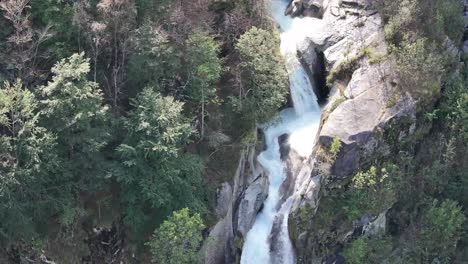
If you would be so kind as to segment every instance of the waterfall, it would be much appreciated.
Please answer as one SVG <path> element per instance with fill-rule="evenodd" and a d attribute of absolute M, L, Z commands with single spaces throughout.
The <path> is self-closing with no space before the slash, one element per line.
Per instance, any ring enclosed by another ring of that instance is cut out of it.
<path fill-rule="evenodd" d="M 289 135 L 288 143 L 290 147 L 303 157 L 307 157 L 311 155 L 316 134 L 319 126 L 320 116 L 320 108 L 308 77 L 297 56 L 297 46 L 307 37 L 312 37 L 318 32 L 314 28 L 317 19 L 305 18 L 291 18 L 283 15 L 287 5 L 286 0 L 272 0 L 271 5 L 272 16 L 281 27 L 281 52 L 284 58 L 290 81 L 290 92 L 294 107 L 280 111 L 280 119 L 262 126 L 265 136 L 266 150 L 260 153 L 257 158 L 258 162 L 265 168 L 269 178 L 269 193 L 262 210 L 257 216 L 253 226 L 246 236 L 241 258 L 241 264 L 295 264 L 294 252 L 288 234 L 287 223 L 291 199 L 283 199 L 279 189 L 286 177 L 285 168 L 280 153 L 279 137 L 285 134 Z M 277 244 L 273 253 L 271 251 L 270 239 L 274 223 L 279 223 Z M 281 204 L 281 200 L 287 201 Z"/>

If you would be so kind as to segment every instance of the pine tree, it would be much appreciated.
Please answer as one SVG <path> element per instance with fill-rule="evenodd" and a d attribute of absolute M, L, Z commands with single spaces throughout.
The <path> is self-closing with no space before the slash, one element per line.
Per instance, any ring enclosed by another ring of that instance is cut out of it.
<path fill-rule="evenodd" d="M 104 101 L 102 93 L 97 84 L 87 79 L 90 68 L 89 60 L 84 58 L 84 54 L 75 54 L 68 58 L 63 60 L 58 63 L 52 68 L 53 78 L 48 84 L 39 88 L 39 91 L 42 97 L 41 104 L 42 124 L 56 134 L 61 156 L 65 158 L 69 167 L 70 172 L 76 174 L 79 178 L 86 179 L 100 173 L 97 168 L 102 165 L 102 158 L 99 153 L 107 143 L 110 136 L 107 130 L 108 114 L 108 107 L 104 105 Z"/>
<path fill-rule="evenodd" d="M 211 37 L 207 33 L 201 32 L 196 32 L 188 39 L 186 44 L 187 48 L 187 52 L 186 57 L 188 61 L 187 85 L 186 92 L 189 98 L 189 100 L 194 102 L 200 107 L 201 119 L 200 131 L 202 139 L 204 136 L 205 126 L 206 106 L 209 103 L 215 103 L 217 98 L 216 93 L 216 83 L 218 82 L 221 75 L 222 69 L 221 59 L 218 58 L 219 44 Z"/>
<path fill-rule="evenodd" d="M 0 91 L 0 124 L 1 128 L 0 147 L 0 241 L 4 242 L 9 240 L 22 238 L 31 239 L 36 233 L 38 226 L 47 222 L 52 213 L 57 213 L 63 205 L 69 203 L 71 198 L 67 180 L 59 176 L 58 170 L 60 166 L 59 159 L 55 150 L 56 144 L 54 135 L 39 125 L 38 103 L 34 95 L 23 87 L 19 80 L 13 85 L 6 83 Z"/>
<path fill-rule="evenodd" d="M 239 96 L 231 98 L 233 103 L 241 112 L 245 113 L 244 118 L 253 119 L 252 122 L 264 122 L 269 120 L 277 111 L 285 101 L 288 93 L 288 87 L 287 74 L 282 62 L 281 56 L 278 49 L 279 45 L 279 39 L 278 34 L 254 27 L 253 26 L 250 30 L 240 37 L 236 47 L 241 59 L 242 80 L 239 91 Z"/>
<path fill-rule="evenodd" d="M 169 96 L 165 98 L 151 88 L 145 88 L 132 104 L 134 108 L 129 117 L 124 123 L 127 130 L 127 137 L 117 150 L 120 155 L 124 167 L 118 174 L 118 179 L 121 184 L 123 192 L 122 196 L 126 218 L 126 223 L 137 231 L 144 226 L 149 217 L 148 211 L 158 210 L 158 216 L 163 217 L 169 212 L 184 206 L 200 209 L 202 205 L 200 198 L 203 193 L 201 186 L 201 170 L 202 166 L 200 158 L 190 154 L 182 153 L 182 148 L 190 141 L 190 137 L 194 131 L 187 118 L 182 114 L 183 104 Z"/>

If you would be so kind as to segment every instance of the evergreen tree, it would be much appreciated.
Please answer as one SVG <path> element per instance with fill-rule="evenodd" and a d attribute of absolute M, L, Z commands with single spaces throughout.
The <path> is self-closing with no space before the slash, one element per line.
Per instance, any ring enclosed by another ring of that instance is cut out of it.
<path fill-rule="evenodd" d="M 170 41 L 167 33 L 162 29 L 153 25 L 149 21 L 144 24 L 137 31 L 136 50 L 136 54 L 133 55 L 129 63 L 129 81 L 131 86 L 136 87 L 156 86 L 162 89 L 172 86 L 181 66 L 180 53 Z M 135 95 L 131 93 L 130 96 Z"/>
<path fill-rule="evenodd" d="M 188 119 L 182 115 L 183 103 L 177 101 L 171 97 L 164 97 L 150 88 L 146 88 L 133 102 L 134 109 L 125 123 L 127 134 L 123 144 L 119 146 L 117 150 L 120 155 L 125 168 L 119 172 L 118 179 L 121 183 L 123 193 L 122 198 L 125 209 L 126 223 L 137 231 L 144 226 L 153 209 L 158 209 L 158 217 L 164 217 L 175 209 L 185 206 L 199 209 L 202 207 L 200 198 L 202 193 L 201 186 L 201 161 L 198 157 L 188 154 L 182 153 L 183 146 L 189 142 L 193 131 Z"/>
<path fill-rule="evenodd" d="M 279 39 L 278 34 L 254 27 L 252 27 L 249 31 L 242 35 L 237 43 L 236 48 L 240 55 L 241 60 L 242 80 L 239 91 L 239 97 L 232 97 L 232 102 L 241 112 L 245 113 L 244 118 L 249 119 L 255 122 L 264 122 L 269 120 L 277 111 L 285 101 L 288 93 L 288 85 L 287 74 L 282 62 L 281 56 L 278 49 L 279 45 Z"/>
<path fill-rule="evenodd" d="M 39 88 L 42 98 L 42 107 L 41 112 L 43 116 L 43 123 L 46 127 L 57 135 L 57 139 L 61 156 L 65 158 L 70 171 L 80 176 L 79 179 L 89 179 L 89 174 L 94 175 L 99 174 L 98 169 L 102 164 L 102 158 L 99 153 L 106 144 L 110 136 L 107 130 L 108 112 L 108 107 L 103 104 L 104 100 L 101 92 L 97 84 L 88 80 L 87 77 L 90 70 L 89 60 L 84 58 L 84 54 L 74 54 L 70 58 L 64 59 L 58 63 L 52 68 L 53 78 L 48 84 Z"/>
<path fill-rule="evenodd" d="M 43 45 L 43 50 L 48 50 L 47 54 L 50 55 L 49 61 L 54 62 L 68 56 L 72 55 L 72 51 L 77 49 L 79 45 L 80 32 L 78 28 L 73 25 L 74 13 L 74 4 L 72 1 L 52 0 L 36 0 L 30 1 L 31 5 L 31 19 L 36 27 L 40 26 L 43 27 L 50 27 L 53 33 L 46 41 Z M 50 64 L 46 64 L 49 68 Z"/>
<path fill-rule="evenodd" d="M 67 179 L 60 177 L 57 172 L 60 164 L 55 149 L 56 144 L 54 135 L 39 125 L 38 103 L 34 95 L 22 87 L 22 82 L 18 81 L 12 85 L 7 83 L 0 91 L 0 124 L 1 128 L 0 147 L 0 242 L 7 242 L 13 239 L 30 239 L 35 235 L 38 228 L 48 222 L 51 215 L 58 212 L 64 204 L 68 204 L 71 198 Z"/>
<path fill-rule="evenodd" d="M 424 214 L 422 227 L 420 233 L 420 244 L 419 244 L 423 258 L 426 263 L 433 263 L 436 259 L 440 263 L 451 263 L 450 259 L 453 255 L 456 249 L 457 244 L 462 235 L 463 226 L 466 220 L 461 208 L 456 202 L 449 200 L 445 200 L 441 202 L 434 200 L 428 209 Z"/>
<path fill-rule="evenodd" d="M 201 122 L 200 129 L 202 139 L 204 136 L 204 131 L 206 111 L 206 104 L 216 102 L 216 84 L 219 80 L 222 69 L 221 59 L 218 58 L 219 46 L 214 39 L 204 32 L 196 32 L 188 39 L 186 44 L 187 48 L 187 52 L 186 57 L 188 62 L 187 85 L 186 91 L 190 101 L 192 101 L 199 105 L 201 116 Z"/>
<path fill-rule="evenodd" d="M 364 236 L 357 239 L 347 245 L 346 246 L 343 253 L 346 259 L 346 263 L 353 264 L 357 264 L 370 263 L 368 264 L 378 263 L 387 256 L 391 254 L 392 246 L 391 240 L 385 237 L 374 237 L 372 238 Z"/>

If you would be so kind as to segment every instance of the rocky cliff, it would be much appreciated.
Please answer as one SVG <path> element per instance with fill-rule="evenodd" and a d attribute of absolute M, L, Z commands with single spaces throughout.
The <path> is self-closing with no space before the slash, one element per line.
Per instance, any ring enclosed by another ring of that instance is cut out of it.
<path fill-rule="evenodd" d="M 323 61 L 327 74 L 327 83 L 331 93 L 322 115 L 322 123 L 317 140 L 314 154 L 307 165 L 302 169 L 306 171 L 296 182 L 295 189 L 297 199 L 289 220 L 290 234 L 298 254 L 298 263 L 309 263 L 313 261 L 319 261 L 328 254 L 334 252 L 324 252 L 321 247 L 325 243 L 333 244 L 337 247 L 352 235 L 355 230 L 365 228 L 372 229 L 385 227 L 385 214 L 368 216 L 361 222 L 357 222 L 355 226 L 336 226 L 333 232 L 325 232 L 315 222 L 314 216 L 319 207 L 334 206 L 329 204 L 321 204 L 321 200 L 331 189 L 335 192 L 339 192 L 340 187 L 349 182 L 351 176 L 377 156 L 388 155 L 389 143 L 385 136 L 387 130 L 396 125 L 406 128 L 399 131 L 397 137 L 401 139 L 413 133 L 416 125 L 416 103 L 409 94 L 400 92 L 397 88 L 399 82 L 396 74 L 394 62 L 387 58 L 387 48 L 384 36 L 382 19 L 370 1 L 356 0 L 345 1 L 331 0 L 321 2 L 322 15 L 320 16 L 324 24 L 323 41 L 316 43 L 312 40 L 301 53 L 306 55 L 303 61 L 310 66 L 311 72 L 317 72 L 312 53 L 323 54 Z M 333 140 L 339 140 L 341 144 L 340 150 L 333 158 L 328 151 Z M 299 15 L 299 10 L 290 14 Z M 329 229 L 332 223 L 322 228 Z M 328 244 L 326 248 L 335 248 Z"/>
<path fill-rule="evenodd" d="M 418 128 L 418 102 L 407 92 L 401 89 L 400 80 L 396 71 L 396 62 L 388 55 L 383 23 L 381 16 L 371 0 L 293 0 L 285 11 L 288 15 L 313 17 L 320 20 L 322 31 L 309 38 L 298 47 L 298 53 L 314 84 L 315 92 L 326 104 L 322 113 L 321 125 L 318 135 L 309 135 L 317 138 L 312 156 L 305 160 L 284 148 L 282 157 L 286 164 L 288 179 L 283 186 L 283 192 L 295 199 L 289 219 L 289 233 L 296 250 L 298 263 L 319 263 L 323 261 L 338 261 L 341 257 L 334 255 L 351 237 L 366 234 L 372 235 L 386 228 L 387 208 L 377 213 L 364 215 L 352 222 L 343 220 L 336 204 L 329 199 L 330 193 L 339 197 L 343 188 L 360 169 L 367 167 L 376 160 L 390 155 L 395 144 L 413 136 Z M 212 256 L 207 263 L 230 263 L 235 260 L 236 250 L 241 249 L 242 239 L 250 228 L 266 194 L 267 180 L 259 169 L 254 173 L 245 171 L 245 162 L 250 159 L 252 169 L 254 155 L 252 150 L 249 155 L 244 155 L 235 181 L 243 184 L 235 183 L 234 192 L 229 185 L 223 185 L 223 193 L 228 197 L 220 200 L 230 202 L 224 211 L 228 212 L 210 233 L 210 237 L 218 237 L 217 251 L 209 250 Z M 340 142 L 339 152 L 331 154 L 332 142 Z"/>

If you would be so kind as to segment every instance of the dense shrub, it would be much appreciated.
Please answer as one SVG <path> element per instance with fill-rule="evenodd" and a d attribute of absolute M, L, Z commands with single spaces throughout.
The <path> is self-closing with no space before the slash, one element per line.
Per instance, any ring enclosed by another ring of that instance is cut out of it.
<path fill-rule="evenodd" d="M 236 46 L 241 58 L 242 82 L 239 88 L 239 96 L 231 97 L 231 102 L 239 112 L 243 113 L 243 117 L 247 122 L 260 123 L 268 121 L 277 111 L 285 101 L 288 93 L 288 83 L 287 74 L 285 70 L 279 50 L 279 37 L 277 33 L 253 27 L 240 38 Z"/>
<path fill-rule="evenodd" d="M 154 262 L 162 264 L 189 264 L 200 263 L 198 251 L 202 241 L 202 231 L 204 227 L 203 222 L 199 214 L 195 214 L 191 215 L 188 209 L 185 208 L 181 210 L 174 212 L 172 216 L 167 220 L 163 222 L 159 228 L 154 233 L 153 237 L 147 244 L 150 248 Z"/>
<path fill-rule="evenodd" d="M 345 247 L 344 251 L 344 255 L 346 259 L 346 263 L 353 264 L 372 264 L 381 263 L 382 259 L 389 255 L 392 249 L 392 243 L 389 238 L 381 237 L 370 238 L 368 237 L 362 237 L 355 240 Z"/>

